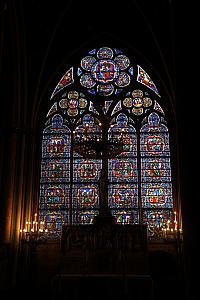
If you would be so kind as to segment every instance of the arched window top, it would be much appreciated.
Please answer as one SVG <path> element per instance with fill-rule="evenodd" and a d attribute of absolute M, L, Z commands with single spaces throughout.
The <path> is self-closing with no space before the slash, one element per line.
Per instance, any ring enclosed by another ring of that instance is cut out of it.
<path fill-rule="evenodd" d="M 160 118 L 157 113 L 154 112 L 152 113 L 148 116 L 148 123 L 142 126 L 141 131 L 142 132 L 149 132 L 153 131 L 153 132 L 157 131 L 164 132 L 168 132 L 168 131 L 167 127 L 163 124 L 161 123 Z"/>
<path fill-rule="evenodd" d="M 52 119 L 52 127 L 58 128 L 62 127 L 63 123 L 63 118 L 58 114 L 57 114 L 53 116 Z"/>
<path fill-rule="evenodd" d="M 91 134 L 94 135 L 98 134 L 98 136 L 101 132 L 101 124 L 98 119 L 90 114 L 87 114 L 83 116 L 81 120 L 81 124 L 80 124 L 75 128 L 75 132 L 76 136 L 80 134 L 86 138 Z"/>
<path fill-rule="evenodd" d="M 63 124 L 63 119 L 61 115 L 57 114 L 56 114 L 52 117 L 51 121 L 51 125 L 45 128 L 43 132 L 44 134 L 47 133 L 69 133 L 70 131 L 70 130 L 67 126 Z"/>
<path fill-rule="evenodd" d="M 124 114 L 120 113 L 122 114 L 119 114 L 116 118 L 117 125 L 123 125 L 121 126 L 127 125 L 128 121 L 128 117 Z"/>

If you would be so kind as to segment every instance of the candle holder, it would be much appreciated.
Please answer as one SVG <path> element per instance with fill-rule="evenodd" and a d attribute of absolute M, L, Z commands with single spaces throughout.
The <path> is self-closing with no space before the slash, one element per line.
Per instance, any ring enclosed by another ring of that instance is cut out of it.
<path fill-rule="evenodd" d="M 21 244 L 25 244 L 30 246 L 35 249 L 37 245 L 48 242 L 46 237 L 45 234 L 47 231 L 47 229 L 45 229 L 45 225 L 44 221 L 38 222 L 37 218 L 37 214 L 35 212 L 34 216 L 33 221 L 26 221 L 25 226 L 23 229 L 20 229 L 20 240 Z"/>
<path fill-rule="evenodd" d="M 152 239 L 162 240 L 173 241 L 182 241 L 183 239 L 183 233 L 181 228 L 178 228 L 177 216 L 177 212 L 175 211 L 173 212 L 174 216 L 174 219 L 172 220 L 162 221 L 162 222 L 158 224 L 153 228 L 154 236 L 149 239 Z"/>

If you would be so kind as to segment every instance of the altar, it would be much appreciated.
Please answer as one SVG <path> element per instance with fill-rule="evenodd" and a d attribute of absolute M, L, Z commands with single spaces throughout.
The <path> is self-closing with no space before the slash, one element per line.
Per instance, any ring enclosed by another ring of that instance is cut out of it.
<path fill-rule="evenodd" d="M 82 294 L 87 294 L 87 287 L 92 291 L 96 293 L 95 299 L 116 297 L 122 297 L 126 295 L 126 299 L 131 299 L 131 295 L 140 295 L 141 299 L 151 299 L 152 289 L 152 279 L 148 273 L 147 230 L 146 226 L 137 224 L 133 225 L 121 225 L 115 224 L 107 215 L 107 220 L 97 219 L 97 221 L 90 225 L 63 225 L 62 229 L 61 248 L 61 258 L 59 271 L 57 275 L 54 279 L 54 285 L 57 294 L 59 289 L 62 294 L 65 289 L 72 295 L 75 291 L 77 299 L 90 299 Z"/>

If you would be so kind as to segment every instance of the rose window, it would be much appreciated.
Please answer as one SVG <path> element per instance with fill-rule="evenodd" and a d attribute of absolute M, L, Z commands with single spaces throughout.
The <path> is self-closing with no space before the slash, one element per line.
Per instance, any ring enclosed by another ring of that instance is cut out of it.
<path fill-rule="evenodd" d="M 81 61 L 81 66 L 78 70 L 78 76 L 80 76 L 80 82 L 83 87 L 87 88 L 88 92 L 92 94 L 98 94 L 102 96 L 109 96 L 114 93 L 117 94 L 121 92 L 123 88 L 129 85 L 131 81 L 131 77 L 133 74 L 133 69 L 130 65 L 130 61 L 128 57 L 124 55 L 120 51 L 116 49 L 112 50 L 113 49 L 107 47 L 103 47 L 98 50 L 93 50 L 89 52 L 90 55 L 84 57 Z"/>

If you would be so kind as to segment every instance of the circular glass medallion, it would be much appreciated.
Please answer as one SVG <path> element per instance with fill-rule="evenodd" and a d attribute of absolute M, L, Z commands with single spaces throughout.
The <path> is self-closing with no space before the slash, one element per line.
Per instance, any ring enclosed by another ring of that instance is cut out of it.
<path fill-rule="evenodd" d="M 130 62 L 128 58 L 124 55 L 118 55 L 115 59 L 115 61 L 118 65 L 121 70 L 124 70 L 129 66 Z"/>
<path fill-rule="evenodd" d="M 113 56 L 113 52 L 111 48 L 105 47 L 103 47 L 99 49 L 97 53 L 97 57 L 100 59 L 108 58 L 112 58 Z"/>
<path fill-rule="evenodd" d="M 67 108 L 68 106 L 68 99 L 61 99 L 59 102 L 59 106 L 62 108 Z"/>
<path fill-rule="evenodd" d="M 106 83 L 111 82 L 117 79 L 119 75 L 119 68 L 117 64 L 114 61 L 106 59 L 104 60 L 100 60 L 93 65 L 91 71 L 92 77 L 97 81 L 102 83 Z"/>
<path fill-rule="evenodd" d="M 152 100 L 150 98 L 146 97 L 144 98 L 143 99 L 143 105 L 144 107 L 148 107 L 152 105 Z"/>
<path fill-rule="evenodd" d="M 128 107 L 128 108 L 132 107 L 132 98 L 128 97 L 124 99 L 123 102 L 124 106 Z"/>
<path fill-rule="evenodd" d="M 127 73 L 123 72 L 121 72 L 118 79 L 116 80 L 115 84 L 120 87 L 124 87 L 128 85 L 129 85 L 130 81 L 130 77 Z"/>
<path fill-rule="evenodd" d="M 77 101 L 79 101 L 79 108 L 85 108 L 87 105 L 87 100 L 83 98 L 81 98 Z"/>
<path fill-rule="evenodd" d="M 90 56 L 88 56 L 84 57 L 81 61 L 81 66 L 84 70 L 89 71 L 90 71 L 93 64 L 95 63 L 96 59 L 94 57 Z"/>
<path fill-rule="evenodd" d="M 76 91 L 71 91 L 69 92 L 68 93 L 68 99 L 78 99 L 79 95 L 80 94 Z"/>
<path fill-rule="evenodd" d="M 72 100 L 69 100 L 68 104 L 69 108 L 72 108 L 73 109 L 77 107 L 78 105 L 78 100 L 74 99 L 70 99 Z"/>
<path fill-rule="evenodd" d="M 141 107 L 143 103 L 143 100 L 141 98 L 137 97 L 138 98 L 134 98 L 133 101 L 133 105 L 136 107 Z"/>
<path fill-rule="evenodd" d="M 89 88 L 93 87 L 96 83 L 91 76 L 92 75 L 85 73 L 87 74 L 84 74 L 81 76 L 80 81 L 81 85 L 87 88 Z"/>

